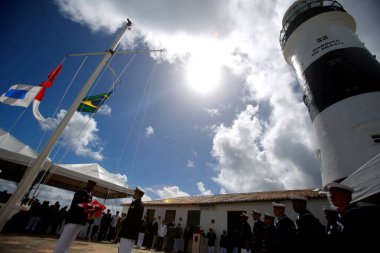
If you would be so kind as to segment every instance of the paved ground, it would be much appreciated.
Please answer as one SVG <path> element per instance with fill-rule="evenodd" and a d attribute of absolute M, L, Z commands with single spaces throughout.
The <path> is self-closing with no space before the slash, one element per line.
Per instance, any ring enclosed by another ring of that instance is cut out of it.
<path fill-rule="evenodd" d="M 54 237 L 44 236 L 42 237 L 33 235 L 17 234 L 0 234 L 0 253 L 25 253 L 29 252 L 36 253 L 51 253 L 58 238 Z M 73 244 L 68 253 L 85 253 L 89 252 L 94 253 L 118 253 L 118 245 L 107 242 L 91 242 L 80 240 L 76 240 Z M 134 253 L 152 253 L 153 251 L 144 250 L 138 249 L 134 249 Z"/>

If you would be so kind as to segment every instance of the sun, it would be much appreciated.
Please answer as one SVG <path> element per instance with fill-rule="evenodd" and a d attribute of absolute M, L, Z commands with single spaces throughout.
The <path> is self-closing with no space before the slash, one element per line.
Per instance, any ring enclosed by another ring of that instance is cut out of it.
<path fill-rule="evenodd" d="M 189 86 L 192 90 L 196 92 L 204 95 L 209 94 L 216 90 L 220 82 L 220 66 L 214 61 L 210 60 L 210 58 L 193 58 L 188 64 L 186 70 L 186 76 L 187 82 Z"/>

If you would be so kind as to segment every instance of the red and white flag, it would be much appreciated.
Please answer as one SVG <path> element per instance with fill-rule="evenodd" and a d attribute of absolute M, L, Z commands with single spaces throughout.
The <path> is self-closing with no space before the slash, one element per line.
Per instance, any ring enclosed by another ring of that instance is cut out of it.
<path fill-rule="evenodd" d="M 41 114 L 39 111 L 39 107 L 40 103 L 44 97 L 45 89 L 51 87 L 55 79 L 60 73 L 62 69 L 62 64 L 60 64 L 50 72 L 48 76 L 48 80 L 45 81 L 40 84 L 40 87 L 42 87 L 40 91 L 34 99 L 33 102 L 33 113 L 35 118 L 40 121 L 44 121 L 45 119 Z"/>
<path fill-rule="evenodd" d="M 80 203 L 77 205 L 85 209 L 90 209 L 94 211 L 88 213 L 88 220 L 94 219 L 98 218 L 107 207 L 106 206 L 101 204 L 95 199 L 88 203 Z"/>

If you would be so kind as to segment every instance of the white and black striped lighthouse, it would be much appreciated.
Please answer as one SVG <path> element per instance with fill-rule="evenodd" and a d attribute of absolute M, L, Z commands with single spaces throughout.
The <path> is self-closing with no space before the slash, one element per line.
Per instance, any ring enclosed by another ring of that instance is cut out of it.
<path fill-rule="evenodd" d="M 294 2 L 286 12 L 282 23 L 283 27 L 280 37 L 280 42 L 285 60 L 294 67 L 299 83 L 303 90 L 304 102 L 308 108 L 320 149 L 318 153 L 322 166 L 322 182 L 323 186 L 332 181 L 341 181 L 380 152 L 380 64 L 359 39 L 355 33 L 356 25 L 354 18 L 336 1 L 318 0 L 299 0 Z"/>

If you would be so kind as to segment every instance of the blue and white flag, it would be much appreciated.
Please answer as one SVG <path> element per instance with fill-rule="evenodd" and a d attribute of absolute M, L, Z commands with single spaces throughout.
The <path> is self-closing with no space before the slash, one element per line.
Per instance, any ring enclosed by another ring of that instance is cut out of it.
<path fill-rule="evenodd" d="M 17 106 L 28 107 L 33 100 L 41 89 L 42 87 L 38 86 L 34 86 L 22 84 L 17 84 L 10 87 L 9 90 L 0 97 L 0 102 L 13 106 Z"/>

